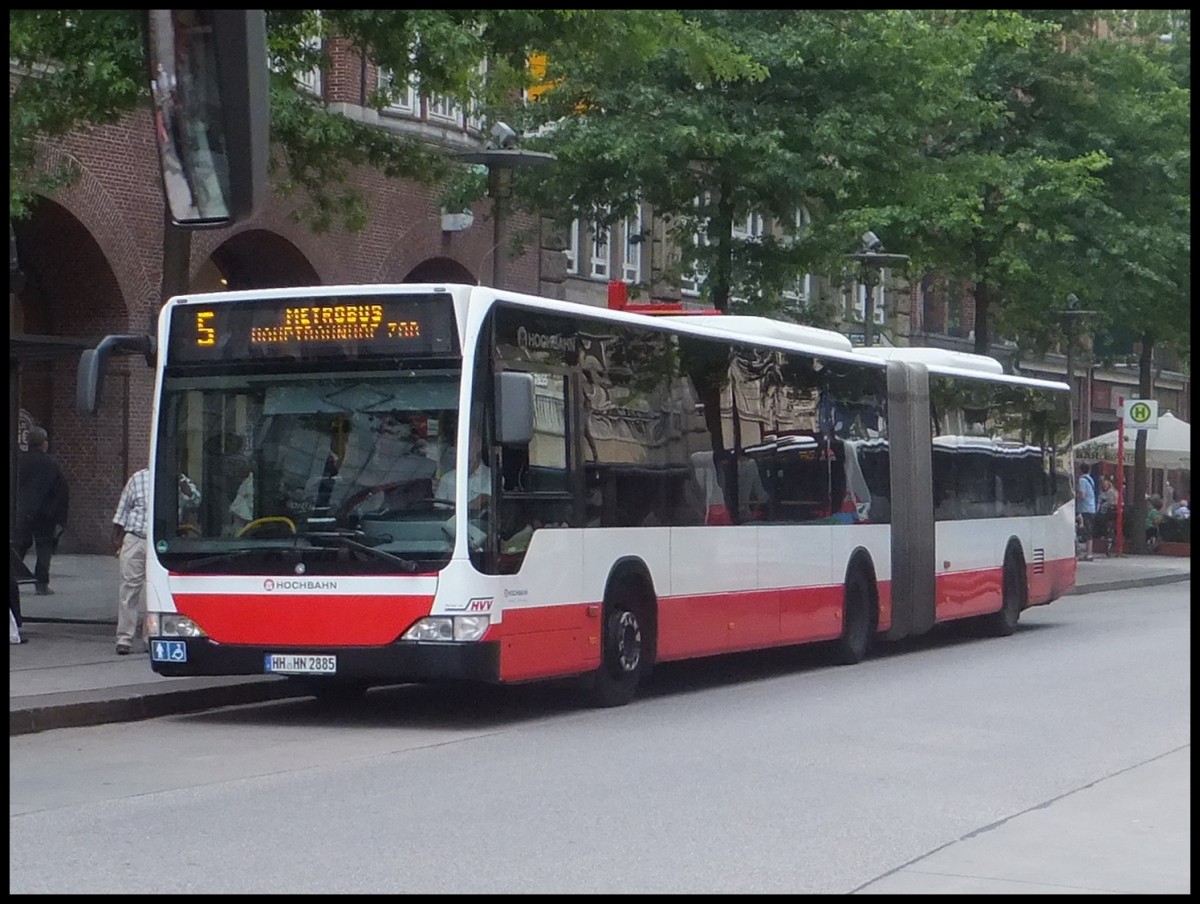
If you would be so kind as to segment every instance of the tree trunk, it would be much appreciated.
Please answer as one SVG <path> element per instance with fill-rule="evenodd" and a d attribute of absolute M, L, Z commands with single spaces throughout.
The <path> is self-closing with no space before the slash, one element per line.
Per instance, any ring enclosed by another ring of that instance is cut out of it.
<path fill-rule="evenodd" d="M 992 294 L 986 276 L 990 256 L 988 248 L 980 231 L 976 231 L 972 245 L 975 272 L 976 278 L 973 285 L 975 307 L 974 318 L 974 350 L 978 355 L 990 355 L 990 336 L 989 323 Z M 983 187 L 982 200 L 982 212 L 985 219 L 989 218 L 997 203 L 997 188 L 987 184 Z"/>
<path fill-rule="evenodd" d="M 723 178 L 716 203 L 716 215 L 709 224 L 709 233 L 710 240 L 715 229 L 716 235 L 717 253 L 710 275 L 711 297 L 716 310 L 723 312 L 727 310 L 731 293 L 731 274 L 733 202 L 731 193 L 728 189 L 728 180 Z"/>
<path fill-rule="evenodd" d="M 984 356 L 990 354 L 990 343 L 988 321 L 990 311 L 991 295 L 990 288 L 985 282 L 977 282 L 974 286 L 975 309 L 974 330 L 974 352 Z"/>

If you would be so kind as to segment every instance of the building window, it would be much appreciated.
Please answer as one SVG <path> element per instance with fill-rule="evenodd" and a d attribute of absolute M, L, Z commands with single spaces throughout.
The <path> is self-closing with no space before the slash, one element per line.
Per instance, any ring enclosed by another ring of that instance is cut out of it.
<path fill-rule="evenodd" d="M 318 61 L 309 71 L 297 74 L 295 78 L 296 88 L 320 99 L 322 91 L 322 72 L 320 64 L 320 53 L 323 46 L 323 41 L 319 35 L 314 35 L 301 40 L 301 47 L 306 54 L 313 53 L 318 54 Z M 283 72 L 283 65 L 272 59 L 269 63 L 270 70 L 274 72 Z"/>
<path fill-rule="evenodd" d="M 880 284 L 873 289 L 873 322 L 882 325 L 885 321 L 885 316 L 887 301 L 887 296 L 885 280 L 881 278 Z M 866 289 L 864 285 L 858 283 L 855 288 L 854 314 L 857 322 L 865 322 L 866 302 Z"/>
<path fill-rule="evenodd" d="M 793 285 L 787 288 L 783 289 L 781 293 L 784 298 L 790 301 L 806 304 L 810 301 L 812 294 L 812 278 L 811 274 L 804 274 L 797 278 Z"/>
<path fill-rule="evenodd" d="M 765 219 L 761 214 L 751 213 L 741 220 L 735 220 L 732 227 L 732 234 L 735 239 L 751 242 L 761 241 L 765 228 Z"/>
<path fill-rule="evenodd" d="M 389 101 L 384 109 L 388 112 L 412 116 L 419 116 L 419 109 L 414 82 L 411 75 L 407 82 L 397 83 L 395 75 L 391 70 L 380 70 L 379 76 L 381 89 L 388 91 Z"/>
<path fill-rule="evenodd" d="M 707 277 L 707 272 L 697 264 L 692 266 L 689 271 L 681 275 L 680 286 L 682 295 L 693 297 L 698 297 L 701 293 L 701 289 Z M 698 234 L 694 234 L 694 240 L 698 248 L 703 242 L 703 238 Z"/>
<path fill-rule="evenodd" d="M 322 96 L 322 73 L 319 63 L 309 71 L 298 76 L 297 83 L 300 89 L 318 98 Z M 318 36 L 305 39 L 304 44 L 306 50 L 319 52 L 322 48 L 322 39 Z"/>
<path fill-rule="evenodd" d="M 427 116 L 430 121 L 439 121 L 458 125 L 462 125 L 462 109 L 451 97 L 435 94 L 429 97 L 427 101 Z"/>
<path fill-rule="evenodd" d="M 680 285 L 682 296 L 697 297 L 701 294 L 701 289 L 707 277 L 707 272 L 697 264 L 693 264 L 689 269 L 681 274 Z M 698 249 L 706 246 L 708 242 L 707 229 L 709 221 L 705 220 L 698 227 L 697 231 L 692 234 L 693 248 Z M 709 193 L 705 194 L 694 199 L 694 205 L 698 210 L 709 204 L 711 199 Z"/>
<path fill-rule="evenodd" d="M 484 125 L 481 105 L 476 101 L 473 100 L 470 107 L 466 111 L 465 123 L 467 129 L 482 133 Z M 478 68 L 478 72 L 481 83 L 486 83 L 489 69 L 485 59 Z"/>
<path fill-rule="evenodd" d="M 566 272 L 570 275 L 579 275 L 579 243 L 580 221 L 576 218 L 570 225 L 567 237 L 567 246 L 564 252 L 566 259 Z"/>
<path fill-rule="evenodd" d="M 608 279 L 611 272 L 611 248 L 610 244 L 611 232 L 610 228 L 601 224 L 599 220 L 593 225 L 591 265 L 591 277 L 597 279 Z M 601 213 L 604 214 L 608 212 L 607 208 Z"/>
<path fill-rule="evenodd" d="M 642 279 L 642 248 L 643 244 L 642 225 L 642 213 L 640 203 L 634 215 L 622 221 L 622 235 L 624 254 L 622 266 L 622 279 L 629 283 L 640 283 Z"/>

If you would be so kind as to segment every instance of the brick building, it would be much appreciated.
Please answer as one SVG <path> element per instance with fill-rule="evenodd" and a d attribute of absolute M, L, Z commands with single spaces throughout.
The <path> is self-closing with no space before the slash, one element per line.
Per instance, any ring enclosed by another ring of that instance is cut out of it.
<path fill-rule="evenodd" d="M 51 450 L 67 472 L 71 493 L 71 511 L 60 551 L 108 553 L 111 517 L 126 478 L 147 462 L 153 372 L 139 356 L 112 358 L 97 416 L 77 414 L 74 398 L 79 353 L 109 334 L 144 334 L 162 302 L 164 209 L 156 145 L 149 112 L 138 112 L 113 125 L 79 131 L 44 148 L 47 166 L 66 159 L 79 174 L 73 185 L 38 201 L 30 218 L 13 224 L 21 277 L 10 284 L 10 500 L 14 494 L 16 452 L 31 422 L 47 428 Z M 493 272 L 494 235 L 489 201 L 478 203 L 470 227 L 444 230 L 436 189 L 362 170 L 352 177 L 370 205 L 366 229 L 356 234 L 337 228 L 321 235 L 291 220 L 296 202 L 272 194 L 254 218 L 227 229 L 192 232 L 189 291 L 315 284 L 439 281 L 489 283 Z M 416 131 L 453 149 L 479 147 L 478 134 L 462 115 L 421 98 L 408 110 L 381 115 L 363 105 L 362 67 L 344 53 L 334 53 L 335 65 L 314 88 L 338 111 L 394 129 Z M 536 241 L 505 267 L 506 288 L 557 295 L 562 289 L 542 279 L 542 252 Z M 539 236 L 542 223 L 514 214 L 508 232 Z M 553 253 L 547 276 L 561 280 L 563 267 L 553 268 Z"/>

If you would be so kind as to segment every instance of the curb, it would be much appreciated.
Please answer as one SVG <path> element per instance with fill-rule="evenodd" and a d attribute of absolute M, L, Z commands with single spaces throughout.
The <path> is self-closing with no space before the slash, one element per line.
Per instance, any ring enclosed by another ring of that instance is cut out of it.
<path fill-rule="evenodd" d="M 10 710 L 10 737 L 61 728 L 71 728 L 140 720 L 230 706 L 257 703 L 312 695 L 286 679 L 273 678 L 259 679 L 252 675 L 252 680 L 210 686 L 147 691 L 139 685 L 125 698 L 112 698 L 112 690 L 40 695 L 42 702 L 25 702 L 20 708 Z M 38 701 L 36 696 L 27 701 Z"/>
<path fill-rule="evenodd" d="M 1080 595 L 1090 593 L 1103 592 L 1189 581 L 1191 576 L 1187 574 L 1171 574 L 1124 580 L 1114 581 L 1090 585 L 1076 585 L 1066 596 Z"/>

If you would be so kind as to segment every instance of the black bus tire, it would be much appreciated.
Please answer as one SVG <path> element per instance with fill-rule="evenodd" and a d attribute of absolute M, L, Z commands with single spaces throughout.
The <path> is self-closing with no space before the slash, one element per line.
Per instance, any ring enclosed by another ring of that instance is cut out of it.
<path fill-rule="evenodd" d="M 604 605 L 601 645 L 601 665 L 590 677 L 588 689 L 590 701 L 596 707 L 611 707 L 625 705 L 633 699 L 642 680 L 649 671 L 650 657 L 650 628 L 647 604 L 642 595 L 636 591 L 637 583 L 626 577 L 614 587 Z"/>
<path fill-rule="evenodd" d="M 870 579 L 861 565 L 855 565 L 851 569 L 845 581 L 842 617 L 842 634 L 835 644 L 835 658 L 838 663 L 847 665 L 859 663 L 869 654 L 874 637 L 876 620 Z"/>
<path fill-rule="evenodd" d="M 1027 597 L 1027 588 L 1023 557 L 1017 549 L 1011 548 L 1006 553 L 1003 567 L 1002 586 L 1002 603 L 999 610 L 984 617 L 982 623 L 987 634 L 991 636 L 1001 637 L 1013 634 L 1016 628 Z"/>

